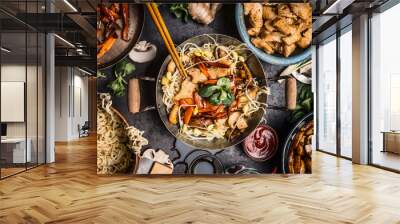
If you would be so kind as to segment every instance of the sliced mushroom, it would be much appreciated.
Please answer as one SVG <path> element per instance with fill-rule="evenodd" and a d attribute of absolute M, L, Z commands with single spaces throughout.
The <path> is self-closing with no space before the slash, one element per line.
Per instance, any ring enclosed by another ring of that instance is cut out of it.
<path fill-rule="evenodd" d="M 139 41 L 134 47 L 129 54 L 129 58 L 133 61 L 139 63 L 143 63 L 148 62 L 152 60 L 156 57 L 157 51 L 157 47 L 154 45 L 146 41 Z"/>

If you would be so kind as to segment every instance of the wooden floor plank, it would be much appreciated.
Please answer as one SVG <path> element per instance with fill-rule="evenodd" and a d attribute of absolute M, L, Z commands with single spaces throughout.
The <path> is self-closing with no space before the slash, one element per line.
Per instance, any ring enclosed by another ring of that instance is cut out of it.
<path fill-rule="evenodd" d="M 318 152 L 313 155 L 313 175 L 293 176 L 271 175 L 256 177 L 225 177 L 221 178 L 193 177 L 150 178 L 121 176 L 105 177 L 96 175 L 96 138 L 90 137 L 81 140 L 68 143 L 57 144 L 56 155 L 56 163 L 40 167 L 0 181 L 0 223 L 400 223 L 400 175 L 368 166 L 355 165 L 348 161 Z"/>

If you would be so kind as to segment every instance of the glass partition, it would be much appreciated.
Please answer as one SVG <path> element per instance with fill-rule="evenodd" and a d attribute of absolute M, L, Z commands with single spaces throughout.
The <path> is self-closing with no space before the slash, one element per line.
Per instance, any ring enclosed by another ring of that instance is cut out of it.
<path fill-rule="evenodd" d="M 370 120 L 371 160 L 372 164 L 400 171 L 400 102 L 399 98 L 400 92 L 400 72 L 398 52 L 400 52 L 400 44 L 398 40 L 398 29 L 393 27 L 398 27 L 398 21 L 400 21 L 400 3 L 384 12 L 374 15 L 371 19 L 371 75 L 370 84 L 371 88 L 370 107 Z"/>
<path fill-rule="evenodd" d="M 340 51 L 339 49 L 340 55 L 340 155 L 348 158 L 352 158 L 352 31 L 351 26 L 344 30 L 340 37 Z"/>
<path fill-rule="evenodd" d="M 26 169 L 26 162 L 30 163 L 32 153 L 30 145 L 27 141 L 26 109 L 27 71 L 27 50 L 26 45 L 27 37 L 26 33 L 2 33 L 1 38 L 1 44 L 2 48 L 8 51 L 2 50 L 1 65 L 1 114 L 2 134 L 1 145 L 2 167 L 1 169 L 2 177 L 8 176 L 22 171 Z"/>
<path fill-rule="evenodd" d="M 45 35 L 31 27 L 18 20 L 14 15 L 20 17 L 26 15 L 25 12 L 31 13 L 35 13 L 39 11 L 39 1 L 29 2 L 29 7 L 26 6 L 27 1 L 8 1 L 1 4 L 0 7 L 5 7 L 9 10 L 15 10 L 10 13 L 6 13 L 0 12 L 0 80 L 1 84 L 0 88 L 1 92 L 0 103 L 1 136 L 0 153 L 0 178 L 4 178 L 11 175 L 21 172 L 45 162 L 45 70 L 44 68 L 46 55 L 45 50 Z"/>
<path fill-rule="evenodd" d="M 320 45 L 319 45 L 317 54 L 318 72 L 318 98 L 317 102 L 318 120 L 317 124 L 318 126 L 318 150 L 336 154 L 336 135 L 337 131 L 336 120 L 336 99 L 337 95 L 336 88 L 336 37 L 334 36 Z"/>

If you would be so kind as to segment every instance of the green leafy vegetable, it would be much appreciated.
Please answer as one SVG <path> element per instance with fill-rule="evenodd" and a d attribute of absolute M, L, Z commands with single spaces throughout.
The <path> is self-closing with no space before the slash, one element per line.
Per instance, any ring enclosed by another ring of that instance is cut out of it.
<path fill-rule="evenodd" d="M 231 105 L 234 99 L 234 98 L 231 92 L 229 92 L 231 91 L 227 92 L 227 97 L 224 99 L 220 99 L 222 103 L 226 106 L 227 106 Z"/>
<path fill-rule="evenodd" d="M 229 90 L 231 85 L 231 82 L 229 78 L 223 77 L 224 78 L 220 78 L 217 82 L 217 86 L 219 86 L 223 88 L 225 90 Z"/>
<path fill-rule="evenodd" d="M 298 98 L 296 107 L 292 112 L 289 118 L 289 122 L 294 123 L 313 110 L 313 94 L 310 85 L 300 84 L 300 89 L 298 94 Z"/>
<path fill-rule="evenodd" d="M 215 92 L 220 90 L 220 87 L 218 86 L 213 85 L 209 85 L 204 87 L 199 90 L 199 95 L 202 97 L 207 97 L 205 98 L 209 97 Z"/>
<path fill-rule="evenodd" d="M 220 102 L 220 97 L 221 93 L 220 92 L 216 92 L 218 93 L 214 93 L 209 99 L 209 102 L 214 105 L 218 105 L 222 102 Z"/>
<path fill-rule="evenodd" d="M 202 97 L 208 98 L 209 96 L 209 102 L 214 105 L 218 105 L 223 104 L 228 107 L 233 101 L 233 96 L 230 89 L 231 83 L 230 79 L 225 77 L 222 77 L 224 78 L 220 78 L 217 82 L 216 85 L 209 85 L 202 87 L 199 91 L 199 95 Z"/>
<path fill-rule="evenodd" d="M 136 68 L 133 64 L 126 61 L 122 61 L 115 66 L 114 71 L 115 79 L 107 85 L 113 92 L 116 96 L 121 96 L 125 95 L 125 91 L 127 83 L 124 78 L 131 73 L 135 71 Z"/>
<path fill-rule="evenodd" d="M 172 13 L 178 18 L 184 20 L 182 21 L 187 22 L 189 17 L 189 14 L 187 8 L 188 4 L 186 3 L 174 3 L 176 4 L 171 4 L 170 8 L 169 8 Z"/>

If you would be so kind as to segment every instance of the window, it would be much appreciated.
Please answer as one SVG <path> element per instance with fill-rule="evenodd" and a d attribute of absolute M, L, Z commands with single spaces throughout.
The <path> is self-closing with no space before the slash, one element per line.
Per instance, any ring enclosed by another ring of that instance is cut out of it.
<path fill-rule="evenodd" d="M 318 57 L 317 61 L 318 65 L 318 101 L 317 103 L 318 119 L 317 123 L 318 127 L 318 149 L 324 151 L 332 153 L 336 153 L 336 105 L 336 97 L 337 95 L 336 88 L 336 39 L 335 36 L 318 47 Z"/>
<path fill-rule="evenodd" d="M 340 40 L 340 154 L 345 157 L 352 158 L 352 31 L 350 26 L 341 33 Z"/>
<path fill-rule="evenodd" d="M 399 4 L 379 14 L 375 14 L 371 19 L 371 77 L 370 118 L 371 123 L 370 127 L 371 153 L 371 161 L 373 164 L 397 170 L 400 170 L 400 146 L 398 142 L 400 142 L 400 102 L 399 98 L 400 94 L 400 72 L 398 51 L 400 53 L 400 44 L 398 40 L 398 29 L 393 29 L 398 26 L 398 21 L 400 21 L 400 4 Z"/>

